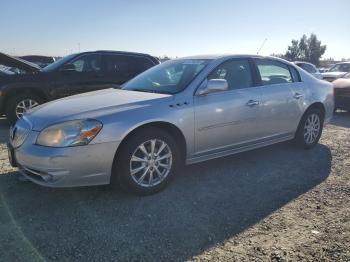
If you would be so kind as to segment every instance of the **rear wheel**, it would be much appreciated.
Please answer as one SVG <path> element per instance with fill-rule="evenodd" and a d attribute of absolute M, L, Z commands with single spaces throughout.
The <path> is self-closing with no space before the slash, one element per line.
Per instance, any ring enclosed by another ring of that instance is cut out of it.
<path fill-rule="evenodd" d="M 304 115 L 299 125 L 295 138 L 296 143 L 300 146 L 306 149 L 309 149 L 315 146 L 318 142 L 321 136 L 323 128 L 324 117 L 322 112 L 318 109 L 309 109 Z"/>
<path fill-rule="evenodd" d="M 113 168 L 112 183 L 119 182 L 123 189 L 127 190 L 139 195 L 146 195 L 153 194 L 163 189 L 170 181 L 179 166 L 179 151 L 176 142 L 170 134 L 158 128 L 148 128 L 134 134 L 123 144 L 115 160 L 115 163 Z"/>
<path fill-rule="evenodd" d="M 38 96 L 28 93 L 29 94 L 24 94 L 12 97 L 10 99 L 7 104 L 6 111 L 6 116 L 12 125 L 13 124 L 20 118 L 29 110 L 37 106 L 43 102 L 42 98 Z"/>

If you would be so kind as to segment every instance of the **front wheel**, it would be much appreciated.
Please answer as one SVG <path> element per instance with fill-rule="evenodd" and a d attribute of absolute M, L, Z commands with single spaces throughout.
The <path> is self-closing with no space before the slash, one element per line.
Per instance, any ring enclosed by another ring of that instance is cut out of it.
<path fill-rule="evenodd" d="M 324 117 L 321 111 L 317 109 L 310 109 L 303 116 L 298 128 L 295 138 L 296 143 L 300 146 L 306 149 L 309 149 L 315 146 L 318 142 L 321 136 L 323 128 Z"/>
<path fill-rule="evenodd" d="M 123 188 L 139 195 L 148 195 L 153 194 L 163 189 L 169 182 L 176 171 L 179 163 L 179 152 L 176 142 L 172 136 L 163 130 L 156 128 L 149 128 L 136 133 L 129 138 L 127 140 L 122 146 L 119 153 L 116 157 L 113 172 L 111 183 L 115 183 L 115 177 Z"/>
<path fill-rule="evenodd" d="M 39 97 L 35 95 L 31 94 L 23 94 L 21 95 L 15 96 L 10 99 L 7 104 L 6 111 L 6 116 L 12 125 L 13 124 L 20 118 L 29 110 L 37 106 L 42 103 L 43 103 L 43 100 Z"/>

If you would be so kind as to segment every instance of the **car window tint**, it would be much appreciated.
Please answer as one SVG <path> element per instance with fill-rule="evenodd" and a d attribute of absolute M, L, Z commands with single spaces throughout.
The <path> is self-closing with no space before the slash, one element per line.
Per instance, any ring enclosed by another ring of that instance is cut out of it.
<path fill-rule="evenodd" d="M 107 72 L 112 73 L 116 73 L 121 76 L 129 79 L 148 69 L 153 66 L 154 66 L 154 63 L 149 59 L 142 57 L 131 56 L 117 55 L 109 55 L 111 56 L 106 56 L 106 68 Z"/>
<path fill-rule="evenodd" d="M 280 84 L 289 83 L 293 82 L 292 77 L 288 68 L 288 66 L 280 62 L 271 60 L 256 60 L 256 62 L 261 78 L 263 86 L 264 85 Z"/>
<path fill-rule="evenodd" d="M 310 73 L 316 73 L 316 70 L 312 65 L 308 64 L 302 64 L 302 65 L 301 67 L 306 71 Z"/>
<path fill-rule="evenodd" d="M 78 72 L 97 72 L 101 70 L 101 57 L 98 55 L 86 55 L 79 57 L 71 62 L 75 67 L 75 70 Z"/>
<path fill-rule="evenodd" d="M 333 66 L 329 71 L 330 72 L 350 72 L 350 64 L 337 64 Z"/>
<path fill-rule="evenodd" d="M 293 81 L 296 82 L 301 82 L 300 76 L 298 71 L 293 66 L 289 66 L 291 74 L 292 74 Z"/>
<path fill-rule="evenodd" d="M 228 83 L 229 90 L 246 88 L 253 86 L 253 81 L 250 68 L 249 62 L 246 60 L 231 60 L 223 63 L 219 66 L 212 72 L 208 75 L 208 80 L 213 79 L 225 79 Z"/>

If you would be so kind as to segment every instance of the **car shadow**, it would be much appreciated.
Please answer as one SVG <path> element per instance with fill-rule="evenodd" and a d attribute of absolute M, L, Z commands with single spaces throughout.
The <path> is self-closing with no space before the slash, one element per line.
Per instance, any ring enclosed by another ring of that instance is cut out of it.
<path fill-rule="evenodd" d="M 346 128 L 350 128 L 350 112 L 345 111 L 341 111 L 337 110 L 339 111 L 335 112 L 333 117 L 330 123 L 333 125 Z"/>
<path fill-rule="evenodd" d="M 90 261 L 101 260 L 184 261 L 242 232 L 288 203 L 316 186 L 326 179 L 330 175 L 332 157 L 329 148 L 321 144 L 310 150 L 299 150 L 289 143 L 283 143 L 269 147 L 186 167 L 162 193 L 146 197 L 137 197 L 117 191 L 105 186 L 65 189 L 52 189 L 38 186 L 29 182 L 20 182 L 16 179 L 15 172 L 0 176 L 1 205 L 6 207 L 3 215 L 8 217 L 8 221 L 0 225 L 1 232 L 15 225 L 19 236 L 6 244 L 3 250 L 12 250 L 13 257 L 21 254 L 21 259 L 34 254 L 48 260 L 79 260 Z M 23 254 L 24 246 L 30 246 L 31 253 Z"/>

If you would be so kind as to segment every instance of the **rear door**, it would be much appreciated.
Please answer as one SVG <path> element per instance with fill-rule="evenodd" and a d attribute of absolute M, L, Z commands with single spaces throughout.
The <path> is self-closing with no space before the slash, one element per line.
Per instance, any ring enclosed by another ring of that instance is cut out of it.
<path fill-rule="evenodd" d="M 219 66 L 209 75 L 205 81 L 212 79 L 226 79 L 230 90 L 204 95 L 196 95 L 194 98 L 195 112 L 195 139 L 196 155 L 215 153 L 217 151 L 229 150 L 237 146 L 247 145 L 253 143 L 261 138 L 261 123 L 260 112 L 261 88 L 256 86 L 252 72 L 251 64 L 248 59 L 233 59 L 223 63 Z"/>
<path fill-rule="evenodd" d="M 104 55 L 104 59 L 106 74 L 106 81 L 113 84 L 117 85 L 121 85 L 139 74 L 144 71 L 155 65 L 153 61 L 147 57 L 132 55 L 112 54 L 114 55 Z"/>
<path fill-rule="evenodd" d="M 102 59 L 101 55 L 97 54 L 86 54 L 80 56 L 69 62 L 75 66 L 75 70 L 69 71 L 60 71 L 56 72 L 55 83 L 55 88 L 53 91 L 56 98 L 68 96 L 100 89 L 108 88 L 105 82 L 103 73 L 102 68 Z"/>
<path fill-rule="evenodd" d="M 261 80 L 262 90 L 262 100 L 261 111 L 264 124 L 262 131 L 265 137 L 278 138 L 279 136 L 283 137 L 289 135 L 293 135 L 298 125 L 302 111 L 302 102 L 304 99 L 304 92 L 305 88 L 302 87 L 303 83 L 295 80 L 293 75 L 298 73 L 296 71 L 292 72 L 292 67 L 286 64 L 276 60 L 264 59 L 255 59 L 258 73 Z"/>

